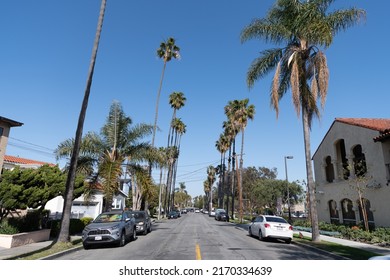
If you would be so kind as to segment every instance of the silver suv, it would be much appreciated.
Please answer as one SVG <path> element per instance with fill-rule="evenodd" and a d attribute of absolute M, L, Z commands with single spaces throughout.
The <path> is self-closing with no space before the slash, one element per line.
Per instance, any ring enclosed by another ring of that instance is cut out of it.
<path fill-rule="evenodd" d="M 82 233 L 82 240 L 84 249 L 89 249 L 92 245 L 109 244 L 115 244 L 119 246 L 124 246 L 127 240 L 136 240 L 136 226 L 135 219 L 129 212 L 123 211 L 112 211 L 101 213 L 96 219 L 85 227 Z"/>

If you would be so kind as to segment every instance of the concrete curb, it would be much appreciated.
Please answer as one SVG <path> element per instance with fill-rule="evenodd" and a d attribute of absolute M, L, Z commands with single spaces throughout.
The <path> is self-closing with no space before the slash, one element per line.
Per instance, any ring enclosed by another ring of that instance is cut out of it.
<path fill-rule="evenodd" d="M 56 253 L 39 259 L 40 260 L 54 260 L 58 257 L 63 256 L 69 253 L 78 251 L 82 249 L 83 249 L 83 247 L 82 245 L 78 245 L 78 246 L 73 248 Z"/>

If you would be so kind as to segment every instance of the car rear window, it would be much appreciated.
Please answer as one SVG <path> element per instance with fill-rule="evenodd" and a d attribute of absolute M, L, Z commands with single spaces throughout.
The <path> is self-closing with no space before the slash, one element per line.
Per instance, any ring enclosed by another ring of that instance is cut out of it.
<path fill-rule="evenodd" d="M 273 222 L 283 223 L 287 223 L 287 221 L 282 218 L 278 217 L 266 217 L 266 221 Z"/>

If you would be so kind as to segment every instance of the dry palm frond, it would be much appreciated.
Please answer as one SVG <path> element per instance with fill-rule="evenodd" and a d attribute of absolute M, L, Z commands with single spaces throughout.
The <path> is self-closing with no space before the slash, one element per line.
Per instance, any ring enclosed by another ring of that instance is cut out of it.
<path fill-rule="evenodd" d="M 273 106 L 276 112 L 276 116 L 278 119 L 278 114 L 279 110 L 278 106 L 279 96 L 278 92 L 279 90 L 279 85 L 280 69 L 281 67 L 280 62 L 278 62 L 274 76 L 272 85 L 271 96 L 271 103 Z"/>
<path fill-rule="evenodd" d="M 299 76 L 299 72 L 297 60 L 294 60 L 292 67 L 291 75 L 290 80 L 291 80 L 291 84 L 293 103 L 298 116 L 300 115 L 300 91 Z"/>
<path fill-rule="evenodd" d="M 314 100 L 317 100 L 318 96 L 318 85 L 316 75 L 313 75 L 313 77 L 311 83 L 311 93 Z"/>
<path fill-rule="evenodd" d="M 318 86 L 321 99 L 321 106 L 324 107 L 326 99 L 328 89 L 329 73 L 326 57 L 322 52 L 319 52 L 318 55 L 319 56 L 318 63 L 318 67 L 319 71 L 318 76 L 319 86 Z"/>

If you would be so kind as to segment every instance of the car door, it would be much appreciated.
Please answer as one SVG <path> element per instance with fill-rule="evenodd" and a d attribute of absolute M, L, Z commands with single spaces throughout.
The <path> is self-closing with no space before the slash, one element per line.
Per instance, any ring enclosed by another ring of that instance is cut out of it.
<path fill-rule="evenodd" d="M 252 234 L 256 235 L 257 237 L 259 234 L 260 226 L 263 219 L 263 217 L 261 216 L 257 216 L 255 219 L 251 228 L 252 230 Z"/>

